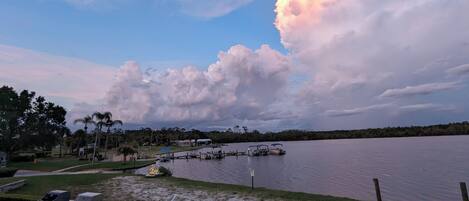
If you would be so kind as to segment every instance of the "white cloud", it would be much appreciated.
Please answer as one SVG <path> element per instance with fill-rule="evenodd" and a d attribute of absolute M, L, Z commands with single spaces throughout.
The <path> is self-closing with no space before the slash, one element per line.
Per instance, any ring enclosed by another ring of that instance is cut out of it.
<path fill-rule="evenodd" d="M 446 82 L 444 83 L 432 83 L 413 86 L 408 86 L 404 88 L 402 88 L 388 89 L 381 94 L 380 97 L 395 97 L 393 98 L 406 97 L 420 95 L 426 95 L 431 94 L 437 92 L 449 90 L 458 87 L 457 82 Z"/>
<path fill-rule="evenodd" d="M 461 65 L 451 68 L 446 71 L 448 74 L 455 75 L 459 75 L 457 76 L 469 74 L 469 64 L 464 64 L 462 65 Z"/>
<path fill-rule="evenodd" d="M 290 69 L 290 63 L 286 57 L 266 46 L 262 46 L 260 49 L 253 51 L 241 45 L 231 47 L 227 52 L 220 52 L 218 61 L 208 67 L 207 71 L 201 71 L 191 66 L 180 69 L 169 69 L 165 72 L 148 75 L 144 75 L 136 62 L 128 62 L 120 69 L 115 82 L 106 97 L 107 103 L 106 107 L 124 121 L 138 123 L 144 122 L 151 123 L 200 122 L 204 123 L 225 121 L 273 119 L 278 112 L 273 106 L 281 97 L 284 92 Z"/>
<path fill-rule="evenodd" d="M 17 90 L 27 89 L 35 91 L 40 95 L 49 97 L 54 100 L 71 105 L 77 102 L 88 102 L 93 103 L 98 100 L 103 98 L 106 92 L 112 84 L 115 71 L 112 67 L 96 64 L 79 59 L 56 56 L 45 53 L 4 45 L 0 45 L 0 76 L 1 84 L 11 85 Z"/>
<path fill-rule="evenodd" d="M 332 117 L 336 117 L 349 116 L 357 115 L 366 113 L 372 111 L 380 110 L 388 108 L 392 106 L 392 104 L 379 104 L 377 105 L 373 105 L 365 107 L 353 108 L 354 109 L 336 110 L 327 110 L 325 113 L 325 115 Z"/>
<path fill-rule="evenodd" d="M 368 115 L 367 107 L 355 108 L 356 105 L 380 105 L 381 97 L 396 97 L 414 96 L 410 99 L 394 99 L 396 105 L 406 105 L 411 101 L 442 101 L 446 104 L 453 104 L 461 106 L 462 90 L 466 83 L 453 80 L 444 73 L 450 67 L 463 63 L 469 63 L 469 49 L 468 42 L 469 28 L 465 19 L 469 19 L 469 13 L 465 12 L 469 7 L 469 2 L 462 0 L 449 1 L 429 0 L 385 0 L 381 1 L 369 0 L 352 0 L 348 1 L 332 0 L 278 0 L 276 6 L 277 15 L 275 24 L 280 33 L 282 44 L 288 49 L 293 61 L 297 64 L 294 70 L 304 75 L 309 75 L 309 80 L 303 84 L 297 97 L 299 107 L 304 109 L 302 119 L 321 121 L 313 116 L 319 112 L 331 116 L 348 116 L 360 113 L 361 121 L 372 122 L 377 118 L 373 115 Z M 393 119 L 392 112 L 384 111 L 379 118 L 384 121 Z M 445 99 L 434 92 L 445 91 Z M 421 118 L 434 121 L 429 115 Z M 418 96 L 435 93 L 434 96 Z M 355 109 L 337 110 L 339 108 L 353 108 Z M 396 88 L 396 85 L 409 87 Z M 373 122 L 365 125 L 373 126 Z"/>
<path fill-rule="evenodd" d="M 254 0 L 184 0 L 160 0 L 140 1 L 120 0 L 64 0 L 69 4 L 78 8 L 95 9 L 101 9 L 118 8 L 127 6 L 130 3 L 143 3 L 150 4 L 147 6 L 153 6 L 152 3 L 156 5 L 159 10 L 166 9 L 176 9 L 180 12 L 186 15 L 204 18 L 214 18 L 226 15 L 252 2 Z"/>
<path fill-rule="evenodd" d="M 223 16 L 228 14 L 239 8 L 248 4 L 254 0 L 222 0 L 224 1 L 216 0 L 177 0 L 181 6 L 181 11 L 186 14 L 193 16 L 207 18 L 211 18 Z"/>
<path fill-rule="evenodd" d="M 402 112 L 408 112 L 427 111 L 454 111 L 456 108 L 453 106 L 449 106 L 437 104 L 429 103 L 425 103 L 421 104 L 417 104 L 401 106 L 399 107 L 399 111 Z"/>

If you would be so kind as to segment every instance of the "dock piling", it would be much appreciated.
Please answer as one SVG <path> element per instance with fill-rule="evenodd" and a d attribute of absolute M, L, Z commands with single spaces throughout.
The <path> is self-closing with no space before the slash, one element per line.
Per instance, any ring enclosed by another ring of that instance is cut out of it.
<path fill-rule="evenodd" d="M 373 178 L 373 180 L 375 188 L 376 193 L 377 201 L 382 201 L 381 193 L 379 184 L 379 180 L 377 178 Z"/>
<path fill-rule="evenodd" d="M 466 183 L 464 182 L 460 182 L 460 187 L 463 201 L 469 201 L 468 191 L 467 190 Z"/>

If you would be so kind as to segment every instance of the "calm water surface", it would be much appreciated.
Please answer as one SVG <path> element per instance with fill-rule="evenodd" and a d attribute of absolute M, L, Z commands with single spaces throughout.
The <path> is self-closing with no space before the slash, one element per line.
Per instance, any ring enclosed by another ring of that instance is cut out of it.
<path fill-rule="evenodd" d="M 372 178 L 377 177 L 380 181 L 383 199 L 391 201 L 454 201 L 461 200 L 459 188 L 459 182 L 464 181 L 469 182 L 469 136 L 446 136 L 438 137 L 367 139 L 356 139 L 313 141 L 283 142 L 288 155 L 282 156 L 248 157 L 244 156 L 227 158 L 219 161 L 179 160 L 164 164 L 174 172 L 173 176 L 205 181 L 245 185 L 249 186 L 251 181 L 249 169 L 255 169 L 255 186 L 286 190 L 348 197 L 363 200 L 375 200 Z M 235 143 L 222 148 L 226 151 L 231 150 L 245 150 L 254 143 Z"/>

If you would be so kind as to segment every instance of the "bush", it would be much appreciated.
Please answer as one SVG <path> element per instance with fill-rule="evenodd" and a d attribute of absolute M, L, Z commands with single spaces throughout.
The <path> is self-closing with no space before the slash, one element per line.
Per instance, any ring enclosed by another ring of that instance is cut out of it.
<path fill-rule="evenodd" d="M 163 173 L 162 174 L 162 176 L 172 176 L 172 172 L 168 169 L 162 166 L 159 167 L 159 172 Z"/>
<path fill-rule="evenodd" d="M 14 155 L 16 156 L 12 156 L 10 159 L 11 162 L 30 162 L 34 161 L 35 157 L 34 155 Z"/>
<path fill-rule="evenodd" d="M 19 169 L 13 168 L 0 168 L 0 178 L 5 177 L 10 177 L 14 176 L 14 175 L 17 171 Z"/>

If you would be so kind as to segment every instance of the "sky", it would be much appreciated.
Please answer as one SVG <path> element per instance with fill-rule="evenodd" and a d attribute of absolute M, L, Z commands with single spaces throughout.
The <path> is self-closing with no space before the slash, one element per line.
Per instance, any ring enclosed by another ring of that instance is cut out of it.
<path fill-rule="evenodd" d="M 123 120 L 127 128 L 151 127 L 157 128 L 174 126 L 207 130 L 228 128 L 237 125 L 264 131 L 273 131 L 289 129 L 326 130 L 397 126 L 426 125 L 469 120 L 469 12 L 469 0 L 442 1 L 438 0 L 265 0 L 79 0 L 6 0 L 0 2 L 0 84 L 12 86 L 18 90 L 25 89 L 32 90 L 67 108 L 68 122 L 96 111 L 111 111 L 115 118 Z"/>

